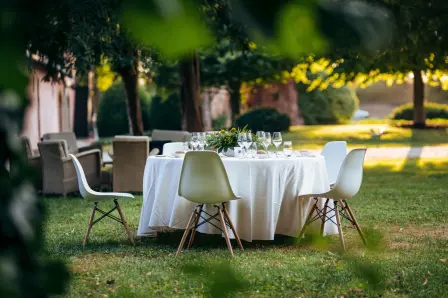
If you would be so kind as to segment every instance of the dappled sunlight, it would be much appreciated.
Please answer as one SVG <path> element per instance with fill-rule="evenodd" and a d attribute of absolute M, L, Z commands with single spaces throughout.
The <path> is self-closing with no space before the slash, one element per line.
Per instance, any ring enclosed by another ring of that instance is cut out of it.
<path fill-rule="evenodd" d="M 285 139 L 292 140 L 295 148 L 310 148 L 310 149 L 322 147 L 326 142 L 340 140 L 344 140 L 348 142 L 349 147 L 394 147 L 403 146 L 422 147 L 428 145 L 435 145 L 448 144 L 448 135 L 446 130 L 441 129 L 421 130 L 397 127 L 386 124 L 350 124 L 346 125 L 328 125 L 306 126 L 294 126 L 290 128 L 290 132 L 285 133 Z M 375 133 L 384 129 L 384 133 L 380 136 L 374 136 L 372 132 Z"/>
<path fill-rule="evenodd" d="M 381 170 L 385 170 L 393 172 L 399 172 L 405 170 L 409 172 L 414 172 L 418 170 L 420 171 L 420 174 L 428 174 L 433 171 L 443 172 L 448 173 L 448 161 L 444 158 L 429 158 L 425 159 L 415 158 L 396 158 L 392 159 L 370 160 L 365 160 L 364 168 L 367 170 L 374 170 L 380 168 Z"/>

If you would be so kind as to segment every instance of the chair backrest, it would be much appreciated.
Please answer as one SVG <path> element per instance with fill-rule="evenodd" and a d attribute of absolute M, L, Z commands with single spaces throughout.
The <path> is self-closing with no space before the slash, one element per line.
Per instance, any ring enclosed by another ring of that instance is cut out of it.
<path fill-rule="evenodd" d="M 72 159 L 77 175 L 78 182 L 79 188 L 81 195 L 84 199 L 88 199 L 92 197 L 93 197 L 93 191 L 88 184 L 84 171 L 80 163 L 76 157 L 72 154 L 68 154 Z"/>
<path fill-rule="evenodd" d="M 347 154 L 347 143 L 344 141 L 335 141 L 331 142 L 328 142 L 324 147 L 321 154 L 325 159 L 326 167 L 330 184 L 334 184 L 336 182 L 341 166 L 345 159 Z"/>
<path fill-rule="evenodd" d="M 172 143 L 167 143 L 163 145 L 162 155 L 168 155 L 172 156 L 176 151 L 183 151 L 184 149 L 184 143 L 182 142 L 170 142 Z"/>
<path fill-rule="evenodd" d="M 112 140 L 113 148 L 113 190 L 119 192 L 143 192 L 143 177 L 146 160 L 149 154 L 149 137 L 143 136 L 117 136 Z"/>
<path fill-rule="evenodd" d="M 67 144 L 65 140 L 60 139 L 60 140 L 45 141 L 38 143 L 39 152 L 45 167 L 51 166 L 52 163 L 56 162 L 59 164 L 63 158 L 67 158 L 69 153 L 67 146 Z"/>
<path fill-rule="evenodd" d="M 363 175 L 363 165 L 366 152 L 367 149 L 354 149 L 349 152 L 344 161 L 341 167 L 336 183 L 334 187 L 331 191 L 331 196 L 335 199 L 347 199 L 352 197 L 356 195 L 361 187 Z"/>
<path fill-rule="evenodd" d="M 184 159 L 179 184 L 178 191 L 178 195 L 190 201 L 202 204 L 215 204 L 232 200 L 236 197 L 230 185 L 226 171 L 220 157 L 217 153 L 210 151 L 199 151 L 195 152 L 187 152 Z"/>
<path fill-rule="evenodd" d="M 50 140 L 65 140 L 67 144 L 68 151 L 75 154 L 79 152 L 78 145 L 77 147 L 76 135 L 72 132 L 60 132 L 58 133 L 48 133 L 43 135 L 42 139 L 43 141 Z"/>
<path fill-rule="evenodd" d="M 25 136 L 21 136 L 20 139 L 22 147 L 22 149 L 26 154 L 28 158 L 34 157 L 33 156 L 33 151 L 31 145 L 31 143 L 29 137 Z"/>
<path fill-rule="evenodd" d="M 155 141 L 168 141 L 179 142 L 183 142 L 188 140 L 190 136 L 190 133 L 186 131 L 178 131 L 164 130 L 160 130 L 154 129 L 156 130 L 153 130 L 151 138 Z"/>

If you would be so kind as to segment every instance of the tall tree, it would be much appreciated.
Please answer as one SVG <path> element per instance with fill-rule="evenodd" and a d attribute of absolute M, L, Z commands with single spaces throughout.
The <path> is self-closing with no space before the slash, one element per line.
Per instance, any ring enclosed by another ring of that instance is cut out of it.
<path fill-rule="evenodd" d="M 341 80 L 348 81 L 353 81 L 362 86 L 366 86 L 379 80 L 385 80 L 390 86 L 394 81 L 401 83 L 407 74 L 412 73 L 414 80 L 413 102 L 414 106 L 414 127 L 421 128 L 426 127 L 424 104 L 424 85 L 423 76 L 437 85 L 442 83 L 448 67 L 447 61 L 448 53 L 448 2 L 435 0 L 417 0 L 413 1 L 399 0 L 371 0 L 370 2 L 381 6 L 392 15 L 396 25 L 390 29 L 395 33 L 393 38 L 387 49 L 379 51 L 369 51 L 365 49 L 354 48 L 343 44 L 335 48 L 330 54 L 321 56 L 325 58 L 326 67 L 333 65 L 332 74 L 326 80 L 321 82 L 326 85 L 335 83 Z M 340 36 L 342 40 L 350 39 L 342 32 Z M 310 82 L 315 87 L 319 86 L 318 82 Z M 313 60 L 319 60 L 316 56 Z"/>
<path fill-rule="evenodd" d="M 137 91 L 140 68 L 149 68 L 152 62 L 150 49 L 132 39 L 121 21 L 121 12 L 122 4 L 120 0 L 83 0 L 77 1 L 61 0 L 54 3 L 43 17 L 35 20 L 34 32 L 30 35 L 29 52 L 39 54 L 51 74 L 64 75 L 75 69 L 77 76 L 86 76 L 93 67 L 101 64 L 104 59 L 108 60 L 112 67 L 122 78 L 126 94 L 130 133 L 137 135 L 143 135 L 143 128 L 140 104 Z"/>

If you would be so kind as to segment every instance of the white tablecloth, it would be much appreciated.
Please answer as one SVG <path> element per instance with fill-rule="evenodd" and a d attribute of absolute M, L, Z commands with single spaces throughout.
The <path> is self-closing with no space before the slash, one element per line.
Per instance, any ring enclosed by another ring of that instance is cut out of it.
<path fill-rule="evenodd" d="M 275 234 L 279 234 L 297 237 L 314 200 L 310 199 L 298 199 L 297 196 L 302 194 L 326 192 L 330 189 L 324 159 L 321 155 L 316 157 L 307 157 L 267 159 L 249 159 L 223 158 L 223 163 L 226 169 L 234 193 L 243 199 L 229 202 L 228 208 L 230 216 L 241 238 L 247 241 L 258 240 L 273 240 Z M 143 203 L 138 230 L 138 235 L 143 236 L 147 233 L 165 228 L 185 229 L 190 216 L 196 204 L 178 196 L 178 186 L 183 160 L 169 157 L 148 157 L 145 169 L 143 185 Z M 204 233 L 221 233 L 216 228 L 209 224 L 204 224 L 197 231 Z M 337 233 L 337 228 L 333 223 L 327 222 L 325 228 L 325 234 L 332 234 Z M 206 209 L 210 214 L 215 214 L 216 208 L 210 206 Z"/>

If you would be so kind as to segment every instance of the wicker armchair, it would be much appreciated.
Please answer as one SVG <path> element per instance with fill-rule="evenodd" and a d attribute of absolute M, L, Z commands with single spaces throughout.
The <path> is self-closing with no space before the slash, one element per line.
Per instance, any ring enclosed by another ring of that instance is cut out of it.
<path fill-rule="evenodd" d="M 190 133 L 186 131 L 178 131 L 164 130 L 160 130 L 154 129 L 152 133 L 152 140 L 155 141 L 161 141 L 161 140 L 165 141 L 180 142 L 184 142 L 190 139 Z"/>
<path fill-rule="evenodd" d="M 102 155 L 102 146 L 99 144 L 93 144 L 88 146 L 78 147 L 77 143 L 76 136 L 73 132 L 61 132 L 57 133 L 48 133 L 43 135 L 42 140 L 42 141 L 61 140 L 65 140 L 67 144 L 68 152 L 72 154 L 76 154 L 80 152 L 83 152 L 88 151 L 94 149 L 100 150 L 100 151 Z"/>
<path fill-rule="evenodd" d="M 71 159 L 66 140 L 56 140 L 54 141 L 44 141 L 38 144 L 42 162 L 43 184 L 42 194 L 61 194 L 65 196 L 69 193 L 78 191 L 78 187 L 77 174 L 75 168 Z M 75 154 L 83 168 L 88 182 L 93 187 L 99 188 L 101 185 L 101 154 L 100 150 L 91 150 Z"/>
<path fill-rule="evenodd" d="M 22 148 L 22 149 L 25 153 L 27 157 L 28 163 L 35 171 L 36 173 L 36 178 L 34 181 L 34 185 L 37 190 L 41 190 L 42 188 L 42 176 L 41 159 L 38 150 L 34 151 L 32 149 L 30 139 L 26 136 L 22 136 L 20 137 Z"/>
<path fill-rule="evenodd" d="M 112 140 L 113 146 L 113 192 L 143 192 L 143 177 L 145 165 L 149 150 L 149 138 L 144 136 L 117 136 Z"/>

